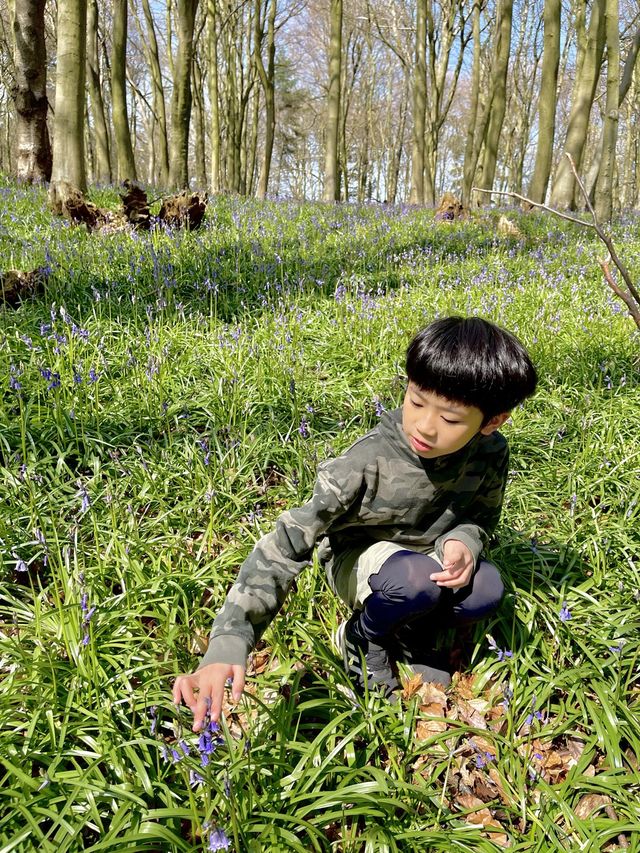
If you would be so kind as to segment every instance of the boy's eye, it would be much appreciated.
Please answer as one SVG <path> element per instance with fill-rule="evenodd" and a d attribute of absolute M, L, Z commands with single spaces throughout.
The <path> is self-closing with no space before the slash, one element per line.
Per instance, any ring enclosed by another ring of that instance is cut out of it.
<path fill-rule="evenodd" d="M 454 425 L 461 423 L 460 421 L 456 420 L 454 420 L 443 417 L 443 419 L 446 423 Z"/>
<path fill-rule="evenodd" d="M 411 400 L 413 406 L 417 408 L 421 408 L 422 406 L 423 405 L 419 402 L 414 400 Z"/>

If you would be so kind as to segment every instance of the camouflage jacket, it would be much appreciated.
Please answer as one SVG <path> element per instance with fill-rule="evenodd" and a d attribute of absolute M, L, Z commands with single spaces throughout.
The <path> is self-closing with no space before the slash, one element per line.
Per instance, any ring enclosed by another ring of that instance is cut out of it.
<path fill-rule="evenodd" d="M 431 460 L 422 459 L 412 449 L 402 429 L 400 409 L 384 414 L 379 424 L 338 457 L 320 464 L 312 498 L 304 505 L 281 514 L 272 531 L 260 539 L 242 565 L 238 575 L 213 626 L 209 646 L 200 666 L 212 663 L 245 664 L 248 654 L 282 605 L 293 580 L 309 563 L 316 543 L 320 563 L 329 569 L 336 554 L 358 545 L 382 540 L 396 542 L 416 551 L 435 551 L 440 558 L 445 540 L 454 538 L 467 544 L 476 561 L 499 519 L 508 469 L 508 447 L 505 438 L 497 431 L 487 437 L 479 433 L 464 447 L 454 453 Z"/>

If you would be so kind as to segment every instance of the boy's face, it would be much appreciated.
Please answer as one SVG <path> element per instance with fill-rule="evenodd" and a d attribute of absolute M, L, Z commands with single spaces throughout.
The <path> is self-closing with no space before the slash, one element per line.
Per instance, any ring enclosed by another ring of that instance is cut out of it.
<path fill-rule="evenodd" d="M 509 417 L 509 412 L 494 416 L 482 427 L 484 416 L 478 408 L 451 401 L 432 392 L 423 390 L 410 381 L 405 396 L 402 409 L 402 422 L 403 430 L 413 451 L 421 458 L 432 459 L 453 453 L 465 446 L 478 432 L 488 436 L 501 426 Z"/>

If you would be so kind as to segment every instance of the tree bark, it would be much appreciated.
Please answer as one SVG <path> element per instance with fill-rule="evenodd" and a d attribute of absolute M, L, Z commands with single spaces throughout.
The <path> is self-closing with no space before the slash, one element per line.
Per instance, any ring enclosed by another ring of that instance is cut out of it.
<path fill-rule="evenodd" d="M 277 0 L 270 0 L 267 30 L 267 66 L 265 70 L 261 52 L 263 35 L 263 28 L 261 24 L 261 0 L 255 0 L 254 41 L 254 56 L 256 67 L 265 98 L 265 135 L 263 159 L 257 191 L 257 197 L 263 199 L 267 194 L 275 134 L 276 119 L 275 114 L 275 22 L 277 7 Z"/>
<path fill-rule="evenodd" d="M 577 170 L 580 170 L 587 134 L 592 106 L 601 66 L 605 37 L 605 29 L 604 0 L 594 0 L 582 60 L 578 68 L 572 98 L 572 102 L 563 151 L 570 154 Z M 551 206 L 558 209 L 573 209 L 576 186 L 575 178 L 567 157 L 562 156 L 558 164 L 551 194 Z"/>
<path fill-rule="evenodd" d="M 208 0 L 207 8 L 208 22 L 208 63 L 209 95 L 211 114 L 210 125 L 211 147 L 210 184 L 211 192 L 215 194 L 220 190 L 220 134 L 219 101 L 218 54 L 217 7 L 217 0 Z"/>
<path fill-rule="evenodd" d="M 128 0 L 113 0 L 113 15 L 111 77 L 114 134 L 116 145 L 117 180 L 121 182 L 125 180 L 136 180 L 136 169 L 130 132 L 126 92 L 126 57 L 128 22 Z"/>
<path fill-rule="evenodd" d="M 533 176 L 528 194 L 533 201 L 544 203 L 552 167 L 558 75 L 560 56 L 561 0 L 545 0 L 544 11 L 544 43 L 538 114 L 538 138 Z"/>
<path fill-rule="evenodd" d="M 625 100 L 631 84 L 636 63 L 640 47 L 640 27 L 636 32 L 629 49 L 625 62 L 619 87 L 619 110 Z M 601 131 L 599 140 L 596 147 L 596 152 L 590 167 L 585 183 L 592 203 L 595 201 L 596 186 L 598 181 L 602 163 L 603 146 L 604 124 Z"/>
<path fill-rule="evenodd" d="M 108 127 L 102 90 L 98 49 L 99 40 L 98 35 L 98 9 L 97 0 L 89 0 L 87 16 L 87 75 L 95 140 L 95 160 L 94 175 L 99 182 L 110 184 L 112 180 L 112 174 Z"/>
<path fill-rule="evenodd" d="M 48 181 L 51 177 L 52 155 L 47 123 L 48 103 L 46 89 L 46 56 L 44 16 L 45 0 L 17 0 L 12 6 L 13 53 L 15 69 L 15 81 L 11 93 L 15 104 L 16 116 L 17 179 L 29 183 Z"/>
<path fill-rule="evenodd" d="M 57 33 L 57 63 L 53 144 L 53 157 L 50 192 L 50 200 L 54 209 L 58 209 L 58 201 L 64 193 L 64 183 L 69 184 L 82 192 L 86 191 L 86 171 L 84 147 L 84 119 L 86 52 L 86 0 L 58 0 Z"/>
<path fill-rule="evenodd" d="M 342 0 L 331 0 L 330 7 L 329 83 L 327 103 L 326 139 L 324 181 L 323 197 L 324 201 L 339 201 L 339 178 L 338 150 L 340 111 L 340 100 L 342 61 L 342 30 L 343 4 Z"/>
<path fill-rule="evenodd" d="M 203 96 L 204 90 L 202 76 L 202 72 L 197 57 L 194 56 L 192 70 L 193 76 L 195 136 L 195 177 L 198 188 L 204 190 L 207 186 L 205 145 L 205 126 Z"/>
<path fill-rule="evenodd" d="M 600 220 L 610 220 L 613 212 L 613 190 L 616 147 L 618 131 L 620 84 L 619 16 L 619 0 L 606 0 L 605 21 L 607 52 L 607 83 L 605 117 L 602 144 L 601 167 L 596 189 L 595 204 L 596 214 Z"/>
<path fill-rule="evenodd" d="M 425 199 L 424 177 L 425 173 L 425 139 L 426 117 L 426 36 L 427 0 L 417 0 L 416 9 L 415 63 L 413 81 L 413 115 L 411 188 L 410 195 L 410 204 L 423 204 Z"/>
<path fill-rule="evenodd" d="M 142 6 L 146 24 L 148 41 L 145 46 L 149 63 L 153 90 L 154 142 L 157 148 L 157 179 L 161 187 L 167 187 L 169 179 L 169 160 L 165 98 L 159 54 L 154 22 L 150 7 L 149 0 L 142 0 Z"/>
<path fill-rule="evenodd" d="M 189 132 L 192 100 L 191 83 L 191 68 L 193 60 L 193 41 L 195 21 L 198 0 L 178 0 L 179 35 L 171 113 L 171 149 L 169 182 L 172 187 L 188 188 L 188 166 Z"/>
<path fill-rule="evenodd" d="M 482 0 L 474 0 L 472 14 L 473 59 L 471 81 L 471 92 L 468 122 L 463 165 L 462 202 L 465 207 L 469 205 L 472 187 L 479 154 L 480 144 L 477 131 L 480 83 L 480 62 L 481 54 L 480 31 L 480 16 Z"/>
<path fill-rule="evenodd" d="M 499 141 L 503 125 L 506 106 L 506 85 L 511 41 L 513 0 L 501 0 L 497 22 L 495 63 L 492 78 L 492 96 L 483 162 L 481 187 L 486 190 L 490 190 L 493 186 L 497 162 L 497 156 Z"/>

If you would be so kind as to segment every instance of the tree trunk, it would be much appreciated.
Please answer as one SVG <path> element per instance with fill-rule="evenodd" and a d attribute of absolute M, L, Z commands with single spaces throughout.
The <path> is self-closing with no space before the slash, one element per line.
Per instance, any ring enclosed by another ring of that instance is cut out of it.
<path fill-rule="evenodd" d="M 217 193 L 220 188 L 220 135 L 219 102 L 218 57 L 218 41 L 216 5 L 218 0 L 208 0 L 207 8 L 208 20 L 208 57 L 209 95 L 211 114 L 210 126 L 211 146 L 210 187 L 213 194 Z"/>
<path fill-rule="evenodd" d="M 613 212 L 613 190 L 617 136 L 618 131 L 620 84 L 619 18 L 619 0 L 606 0 L 605 21 L 607 52 L 607 83 L 605 117 L 601 153 L 601 167 L 596 189 L 595 206 L 596 214 L 600 220 L 610 220 Z"/>
<path fill-rule="evenodd" d="M 142 0 L 142 6 L 146 24 L 148 41 L 145 46 L 149 63 L 153 90 L 154 136 L 154 142 L 157 149 L 157 179 L 160 186 L 164 188 L 168 185 L 169 177 L 169 161 L 165 97 L 159 55 L 158 46 L 153 18 L 148 0 Z"/>
<path fill-rule="evenodd" d="M 427 0 L 417 0 L 416 9 L 415 64 L 413 82 L 413 108 L 412 161 L 410 204 L 423 204 L 425 199 L 424 179 L 425 169 L 425 138 L 426 116 L 426 34 Z"/>
<path fill-rule="evenodd" d="M 391 204 L 395 204 L 397 196 L 405 133 L 409 99 L 408 84 L 405 79 L 399 110 L 399 125 L 395 140 L 391 142 L 391 147 L 389 175 L 386 201 Z"/>
<path fill-rule="evenodd" d="M 342 0 L 331 0 L 330 7 L 329 85 L 327 104 L 326 139 L 323 201 L 339 201 L 339 176 L 338 153 L 342 59 L 342 30 L 343 4 Z"/>
<path fill-rule="evenodd" d="M 52 156 L 47 123 L 48 103 L 46 89 L 46 56 L 44 16 L 45 0 L 17 0 L 12 6 L 13 53 L 15 69 L 15 81 L 11 89 L 16 111 L 17 179 L 29 183 L 48 181 L 51 176 Z"/>
<path fill-rule="evenodd" d="M 126 56 L 128 23 L 127 19 L 128 9 L 128 0 L 113 0 L 113 15 L 111 79 L 113 114 L 113 123 L 116 146 L 117 180 L 121 182 L 125 180 L 136 180 L 136 170 L 129 124 L 126 93 Z"/>
<path fill-rule="evenodd" d="M 277 6 L 276 0 L 270 0 L 269 13 L 267 29 L 267 68 L 265 69 L 261 53 L 263 30 L 261 23 L 261 0 L 255 0 L 254 43 L 254 52 L 256 67 L 265 98 L 265 130 L 264 153 L 256 197 L 264 199 L 267 194 L 275 132 L 275 22 Z"/>
<path fill-rule="evenodd" d="M 97 0 L 89 0 L 87 15 L 87 74 L 95 141 L 95 156 L 94 175 L 100 183 L 110 184 L 112 180 L 112 175 L 108 128 L 102 91 L 98 47 L 99 42 L 98 33 L 98 9 Z"/>
<path fill-rule="evenodd" d="M 503 124 L 506 107 L 506 86 L 511 40 L 513 0 L 501 0 L 500 9 L 497 21 L 495 64 L 493 72 L 491 107 L 485 145 L 481 185 L 483 189 L 488 190 L 492 189 L 496 170 L 498 146 Z"/>
<path fill-rule="evenodd" d="M 561 0 L 545 0 L 544 11 L 544 43 L 538 114 L 538 139 L 534 171 L 528 197 L 539 203 L 544 203 L 551 171 L 555 130 L 555 121 L 558 72 L 560 57 Z"/>
<path fill-rule="evenodd" d="M 82 192 L 86 191 L 86 170 L 84 150 L 84 119 L 86 52 L 86 0 L 58 0 L 57 33 L 57 63 L 53 144 L 53 157 L 50 192 L 50 202 L 55 210 L 59 210 L 59 202 L 65 192 L 64 183 L 69 184 Z"/>
<path fill-rule="evenodd" d="M 625 100 L 631 84 L 636 63 L 640 47 L 640 27 L 636 32 L 625 61 L 619 88 L 619 109 Z M 596 187 L 601 169 L 603 148 L 604 124 L 596 147 L 596 151 L 585 182 L 592 204 L 595 200 Z"/>
<path fill-rule="evenodd" d="M 469 113 L 463 165 L 462 202 L 465 207 L 469 204 L 479 152 L 480 144 L 477 138 L 477 129 L 480 83 L 480 60 L 481 56 L 480 23 L 481 0 L 474 0 L 472 18 L 473 60 L 471 82 L 471 91 Z"/>
<path fill-rule="evenodd" d="M 204 89 L 202 78 L 202 72 L 197 57 L 194 57 L 193 67 L 192 65 L 193 77 L 195 133 L 195 177 L 198 188 L 204 190 L 207 186 L 205 142 L 205 126 L 203 96 Z"/>
<path fill-rule="evenodd" d="M 573 92 L 571 108 L 563 151 L 570 154 L 578 171 L 580 168 L 588 131 L 591 109 L 600 72 L 605 38 L 605 29 L 604 0 L 594 0 L 583 58 L 577 74 Z M 551 206 L 561 209 L 574 209 L 575 179 L 568 158 L 563 155 L 558 164 L 551 194 Z"/>
<path fill-rule="evenodd" d="M 188 188 L 188 166 L 189 132 L 192 100 L 191 83 L 191 68 L 193 60 L 193 42 L 196 10 L 198 5 L 198 0 L 178 0 L 179 41 L 175 67 L 175 73 L 171 112 L 171 149 L 169 182 L 171 187 Z"/>

